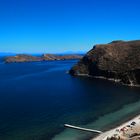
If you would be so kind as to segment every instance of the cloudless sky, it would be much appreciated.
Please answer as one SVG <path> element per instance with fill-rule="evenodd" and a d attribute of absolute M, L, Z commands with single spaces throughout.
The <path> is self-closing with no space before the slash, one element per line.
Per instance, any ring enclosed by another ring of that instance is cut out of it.
<path fill-rule="evenodd" d="M 108 43 L 114 40 L 135 40 L 140 39 L 140 0 L 0 0 L 0 52 L 32 53 L 58 53 L 68 51 L 87 51 L 92 48 L 93 44 Z"/>

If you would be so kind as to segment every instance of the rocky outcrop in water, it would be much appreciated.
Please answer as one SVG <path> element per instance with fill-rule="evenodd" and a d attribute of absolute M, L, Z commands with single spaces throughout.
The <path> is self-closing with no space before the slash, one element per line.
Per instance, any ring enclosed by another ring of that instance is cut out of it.
<path fill-rule="evenodd" d="M 140 40 L 136 40 L 138 41 L 127 41 L 129 42 L 121 41 L 114 41 L 108 44 L 96 45 L 90 51 L 70 70 L 70 74 L 76 76 L 80 76 L 82 75 L 87 76 L 91 76 L 97 78 L 102 78 L 115 81 L 118 82 L 128 85 L 133 86 L 140 86 Z"/>
<path fill-rule="evenodd" d="M 21 55 L 11 56 L 5 57 L 4 61 L 7 63 L 21 62 L 27 62 L 38 61 L 42 61 L 42 59 L 43 58 L 34 56 L 22 54 Z"/>
<path fill-rule="evenodd" d="M 55 55 L 49 54 L 45 54 L 41 57 L 45 60 L 64 60 L 77 59 L 81 59 L 82 57 L 82 55 Z"/>
<path fill-rule="evenodd" d="M 82 57 L 82 55 L 57 55 L 49 54 L 45 54 L 41 56 L 34 56 L 22 54 L 20 55 L 5 57 L 4 61 L 7 63 L 11 63 L 18 62 L 16 63 L 22 62 L 26 62 L 41 61 L 45 61 L 58 60 L 62 60 L 77 59 L 81 59 Z"/>

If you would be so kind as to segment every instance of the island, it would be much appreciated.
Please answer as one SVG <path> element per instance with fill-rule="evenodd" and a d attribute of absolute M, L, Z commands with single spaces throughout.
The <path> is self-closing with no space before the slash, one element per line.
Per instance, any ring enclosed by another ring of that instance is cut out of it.
<path fill-rule="evenodd" d="M 44 54 L 40 56 L 35 56 L 24 54 L 20 54 L 18 55 L 5 57 L 4 59 L 5 63 L 13 63 L 28 62 L 42 61 L 46 61 L 59 60 L 66 60 L 77 59 L 81 59 L 83 56 L 79 54 L 80 55 L 72 55 L 74 54 L 68 55 L 60 55 L 48 54 Z"/>
<path fill-rule="evenodd" d="M 125 41 L 117 40 L 119 41 L 114 41 L 108 44 L 104 44 L 96 45 L 78 62 L 75 66 L 73 66 L 69 72 L 71 75 L 76 76 L 89 76 L 95 78 L 101 78 L 114 81 L 117 82 L 119 82 L 126 85 L 133 86 L 140 86 L 140 40 L 129 41 Z"/>

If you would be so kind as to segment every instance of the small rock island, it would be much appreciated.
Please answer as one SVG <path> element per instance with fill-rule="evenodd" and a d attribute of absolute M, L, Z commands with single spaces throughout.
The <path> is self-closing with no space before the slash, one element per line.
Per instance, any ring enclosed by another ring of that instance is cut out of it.
<path fill-rule="evenodd" d="M 58 60 L 64 60 L 77 59 L 81 59 L 82 57 L 82 55 L 57 55 L 49 54 L 45 54 L 41 56 L 35 56 L 23 54 L 18 54 L 20 55 L 13 56 L 9 56 L 4 58 L 5 63 L 12 63 L 27 62 L 41 61 L 45 61 Z"/>
<path fill-rule="evenodd" d="M 112 80 L 116 82 L 119 82 L 126 85 L 133 86 L 140 86 L 140 40 L 135 40 L 137 41 L 114 41 L 108 44 L 95 45 L 76 65 L 70 70 L 70 74 L 74 76 L 90 76 L 96 78 L 101 78 L 109 80 Z"/>

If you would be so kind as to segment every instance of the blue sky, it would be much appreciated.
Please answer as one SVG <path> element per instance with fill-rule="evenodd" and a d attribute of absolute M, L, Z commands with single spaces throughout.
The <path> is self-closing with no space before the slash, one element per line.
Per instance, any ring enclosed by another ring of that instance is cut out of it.
<path fill-rule="evenodd" d="M 107 43 L 113 40 L 135 40 L 140 39 L 140 0 L 0 0 L 0 52 L 30 53 L 59 53 L 67 51 L 87 51 L 92 48 L 93 44 Z"/>

